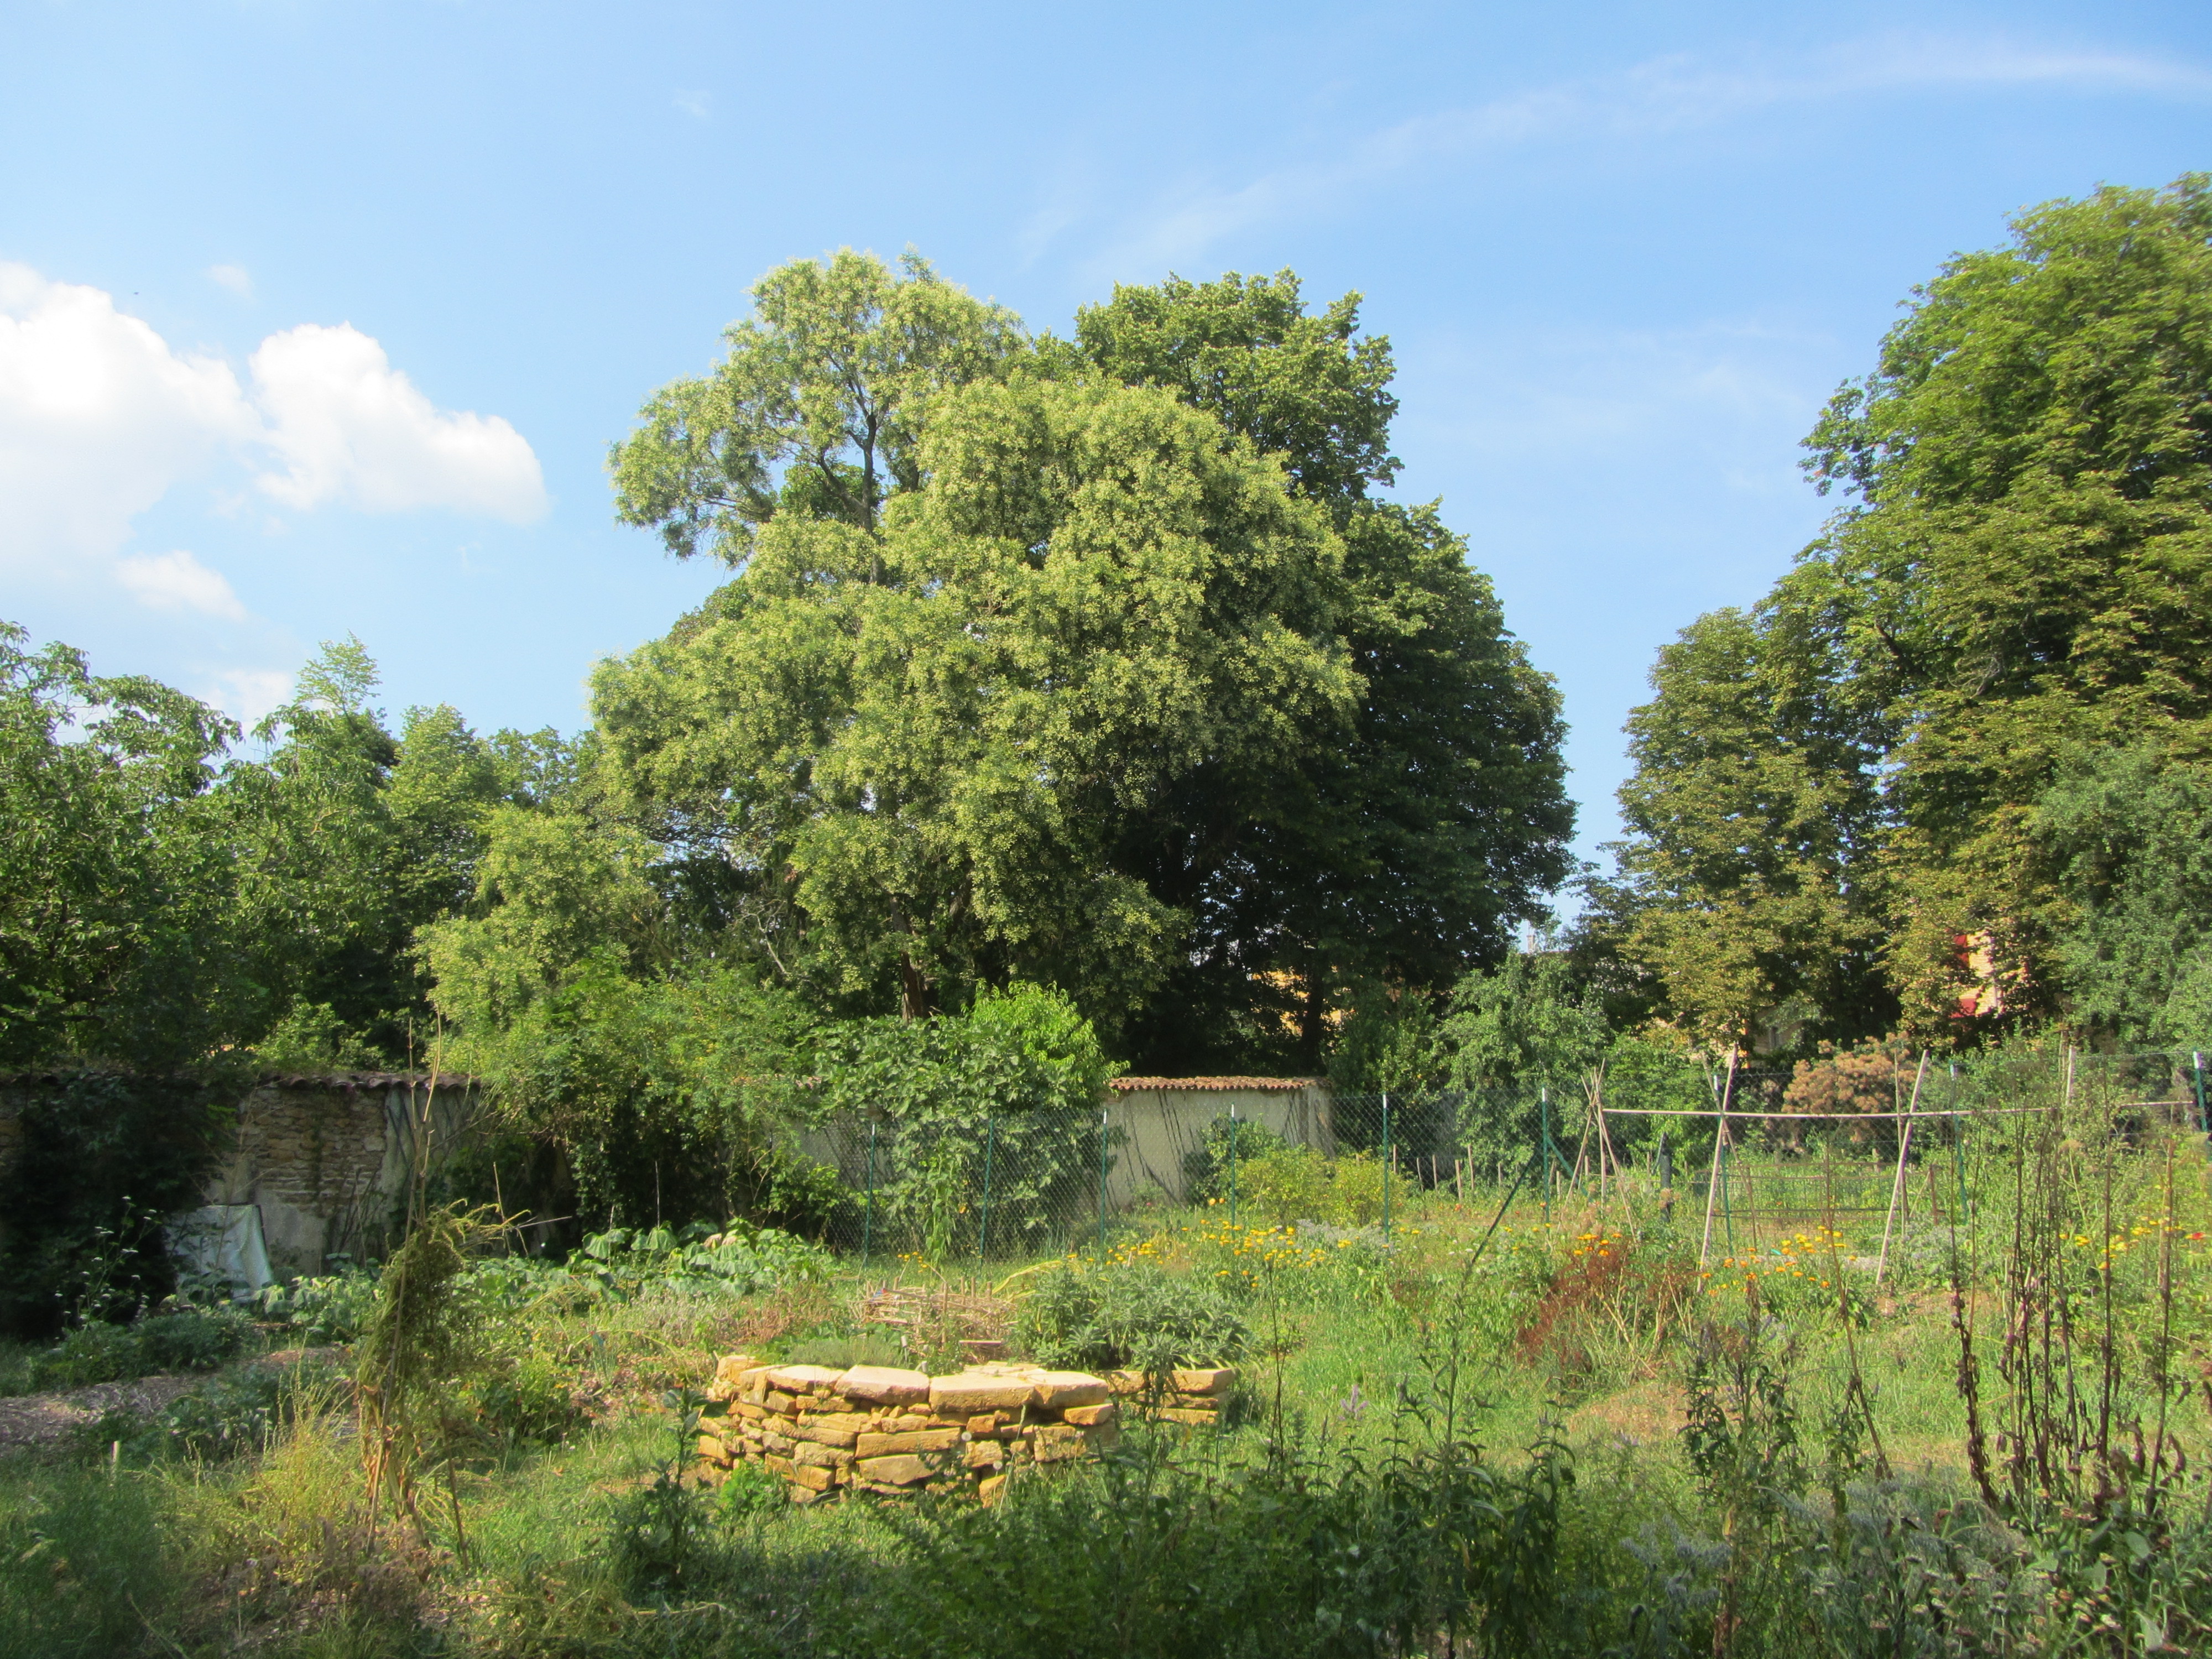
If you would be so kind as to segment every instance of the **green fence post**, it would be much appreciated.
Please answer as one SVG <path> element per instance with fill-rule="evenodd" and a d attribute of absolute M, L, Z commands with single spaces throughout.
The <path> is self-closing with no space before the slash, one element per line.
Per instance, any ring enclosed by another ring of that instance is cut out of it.
<path fill-rule="evenodd" d="M 1553 1172 L 1553 1168 L 1552 1139 L 1549 1128 L 1548 1095 L 1547 1085 L 1540 1085 L 1540 1139 L 1538 1154 L 1543 1161 L 1543 1219 L 1548 1225 L 1551 1212 L 1551 1198 Z"/>
<path fill-rule="evenodd" d="M 2194 1051 L 2192 1054 L 2194 1091 L 2198 1115 L 2200 1133 L 2212 1134 L 2212 1122 L 2207 1120 L 2203 1056 L 2202 1051 Z"/>
<path fill-rule="evenodd" d="M 979 1261 L 986 1256 L 988 1249 L 988 1230 L 990 1206 L 993 1166 L 995 1140 L 995 1116 L 987 1117 L 987 1148 L 979 1233 L 978 1256 Z"/>
<path fill-rule="evenodd" d="M 1097 1167 L 1097 1247 L 1103 1262 L 1106 1249 L 1106 1200 L 1108 1114 L 1106 1109 L 1102 1107 Z"/>
<path fill-rule="evenodd" d="M 1238 1224 L 1239 1202 L 1237 1164 L 1237 1121 L 1233 1103 L 1229 1113 L 1228 1152 L 1231 1221 L 1232 1229 Z"/>
<path fill-rule="evenodd" d="M 870 1124 L 866 1169 L 866 1196 L 864 1214 L 863 1268 L 865 1273 L 869 1263 L 872 1242 L 877 1126 L 872 1121 Z"/>
<path fill-rule="evenodd" d="M 1391 1147 L 1389 1097 L 1385 1091 L 1381 1096 L 1382 1133 L 1382 1225 L 1385 1242 L 1389 1239 L 1390 1226 L 1391 1167 Z"/>

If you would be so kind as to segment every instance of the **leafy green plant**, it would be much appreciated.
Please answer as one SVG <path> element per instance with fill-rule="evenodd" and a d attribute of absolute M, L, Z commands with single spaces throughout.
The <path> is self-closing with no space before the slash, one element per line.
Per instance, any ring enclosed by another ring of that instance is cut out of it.
<path fill-rule="evenodd" d="M 1264 1122 L 1222 1116 L 1207 1121 L 1195 1145 L 1183 1155 L 1184 1192 L 1189 1201 L 1200 1204 L 1225 1203 L 1231 1195 L 1233 1164 L 1235 1187 L 1241 1198 L 1246 1166 L 1289 1149 L 1289 1145 L 1279 1133 Z"/>
<path fill-rule="evenodd" d="M 672 1414 L 670 1454 L 655 1465 L 651 1479 L 629 1494 L 616 1512 L 610 1543 L 626 1593 L 635 1600 L 674 1601 L 713 1573 L 718 1547 L 714 1508 L 696 1476 L 690 1476 L 702 1401 L 689 1392 L 675 1391 L 663 1400 Z"/>
<path fill-rule="evenodd" d="M 207 1079 L 84 1070 L 34 1082 L 18 1116 L 19 1142 L 0 1168 L 0 1329 L 32 1338 L 52 1335 L 67 1323 L 123 1319 L 159 1304 L 175 1285 L 175 1269 L 162 1232 L 167 1218 L 196 1203 L 223 1115 L 223 1091 Z"/>
<path fill-rule="evenodd" d="M 257 1308 L 264 1319 L 284 1323 L 300 1341 L 315 1346 L 351 1343 L 359 1337 L 374 1312 L 379 1277 L 373 1270 L 348 1264 L 331 1274 L 302 1277 L 264 1287 L 258 1298 Z"/>
<path fill-rule="evenodd" d="M 992 1171 L 989 1244 L 994 1249 L 1033 1248 L 1050 1237 L 1060 1216 L 1081 1205 L 1097 1177 L 1102 1131 L 1096 1101 L 1110 1069 L 1088 1023 L 1060 993 L 1018 984 L 1004 994 L 984 994 L 968 1013 L 918 1021 L 860 1020 L 826 1029 L 818 1040 L 819 1107 L 824 1113 L 875 1121 L 874 1227 L 939 1261 L 975 1243 L 985 1170 Z"/>
<path fill-rule="evenodd" d="M 1156 1374 L 1182 1366 L 1232 1364 L 1247 1348 L 1250 1336 L 1243 1318 L 1226 1296 L 1209 1283 L 1170 1273 L 1144 1262 L 1097 1266 L 1067 1262 L 1047 1273 L 1019 1305 L 1013 1339 L 1026 1352 L 1043 1364 L 1095 1370 L 1131 1369 Z"/>
<path fill-rule="evenodd" d="M 233 1310 L 217 1310 L 148 1316 L 126 1325 L 95 1323 L 77 1327 L 33 1363 L 31 1382 L 39 1388 L 67 1389 L 163 1372 L 214 1370 L 238 1355 L 253 1338 L 252 1322 Z"/>
<path fill-rule="evenodd" d="M 473 1415 L 465 1409 L 461 1391 L 483 1368 L 490 1351 L 484 1304 L 467 1279 L 471 1250 L 482 1245 L 494 1231 L 483 1217 L 453 1207 L 423 1216 L 387 1262 L 379 1283 L 376 1304 L 360 1342 L 356 1373 L 363 1462 L 371 1515 L 386 1501 L 422 1535 L 426 1530 L 417 1492 L 423 1477 L 442 1474 L 457 1538 L 461 1520 L 453 1462 Z"/>

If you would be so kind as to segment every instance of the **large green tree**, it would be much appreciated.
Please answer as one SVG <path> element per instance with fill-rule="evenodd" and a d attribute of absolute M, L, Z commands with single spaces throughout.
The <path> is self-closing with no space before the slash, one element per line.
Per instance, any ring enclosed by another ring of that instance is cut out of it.
<path fill-rule="evenodd" d="M 233 870 L 209 795 L 236 727 L 218 712 L 151 679 L 94 677 L 81 653 L 57 644 L 33 652 L 21 627 L 0 623 L 0 1063 L 20 1065 L 70 1056 L 104 1058 L 165 1069 L 250 1036 L 254 998 L 236 971 L 231 917 Z"/>
<path fill-rule="evenodd" d="M 1134 383 L 1160 386 L 1218 418 L 1226 432 L 1281 457 L 1293 491 L 1324 511 L 1345 544 L 1334 627 L 1362 688 L 1349 723 L 1312 726 L 1297 748 L 1246 768 L 1226 754 L 1191 772 L 1123 830 L 1124 860 L 1194 919 L 1189 945 L 1132 1042 L 1155 1065 L 1234 1059 L 1221 1037 L 1289 1018 L 1288 1059 L 1318 1064 L 1333 1005 L 1449 986 L 1473 966 L 1498 961 L 1512 923 L 1542 915 L 1547 896 L 1566 877 L 1574 811 L 1565 793 L 1557 690 L 1505 628 L 1501 605 L 1433 503 L 1413 507 L 1371 497 L 1401 470 L 1389 447 L 1394 366 L 1387 337 L 1361 334 L 1357 294 L 1310 313 L 1294 273 L 1276 276 L 1117 287 L 1110 301 L 1079 312 L 1074 343 L 1082 363 Z"/>
<path fill-rule="evenodd" d="M 1642 899 L 1651 957 L 1689 1010 L 1739 1030 L 1801 991 L 1837 1036 L 1876 1021 L 1882 1002 L 1862 989 L 1870 940 L 1908 1021 L 1922 1031 L 1973 1032 L 1997 1021 L 2069 1012 L 2066 930 L 2080 915 L 2044 835 L 2061 820 L 2037 807 L 2071 753 L 2116 746 L 2189 763 L 2204 756 L 2212 695 L 2212 646 L 2201 625 L 2212 589 L 2212 184 L 2194 174 L 2160 191 L 2111 188 L 2022 214 L 2007 246 L 1959 256 L 1922 290 L 1883 343 L 1875 373 L 1836 394 L 1808 443 L 1815 479 L 1848 502 L 1750 622 L 1707 619 L 1662 661 L 1656 702 L 1637 714 L 1639 774 L 1625 795 L 1633 833 L 1626 864 Z M 1733 975 L 1734 991 L 1698 990 Z"/>
<path fill-rule="evenodd" d="M 668 842 L 714 849 L 758 884 L 782 884 L 801 916 L 806 957 L 845 994 L 892 982 L 909 1017 L 1012 975 L 1061 986 L 1097 1017 L 1116 1021 L 1155 987 L 1183 920 L 1109 857 L 1117 824 L 1211 756 L 1285 752 L 1306 723 L 1341 721 L 1357 689 L 1329 624 L 1341 550 L 1322 518 L 1285 490 L 1279 463 L 1224 439 L 1217 423 L 1156 391 L 1029 380 L 942 394 L 918 448 L 929 485 L 891 501 L 877 529 L 793 513 L 763 528 L 747 569 L 668 637 L 599 671 L 594 698 L 611 785 L 634 813 Z"/>
<path fill-rule="evenodd" d="M 1358 334 L 1357 295 L 1310 316 L 1293 276 L 1126 289 L 1079 315 L 1073 339 L 1028 342 L 1009 314 L 963 295 L 911 259 L 902 277 L 850 252 L 770 273 L 714 375 L 665 388 L 614 455 L 619 509 L 684 553 L 710 544 L 745 574 L 665 641 L 601 675 L 598 704 L 612 784 L 628 811 L 779 966 L 855 1008 L 887 984 L 910 1013 L 1018 975 L 1066 987 L 1148 1065 L 1319 1056 L 1330 1004 L 1367 981 L 1444 985 L 1499 950 L 1508 920 L 1533 914 L 1566 871 L 1557 695 L 1505 630 L 1495 597 L 1436 512 L 1369 498 L 1392 478 L 1389 343 Z"/>

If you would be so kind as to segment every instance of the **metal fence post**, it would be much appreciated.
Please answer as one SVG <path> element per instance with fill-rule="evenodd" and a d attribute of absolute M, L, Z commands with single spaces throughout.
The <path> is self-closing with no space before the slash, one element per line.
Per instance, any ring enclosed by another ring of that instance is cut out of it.
<path fill-rule="evenodd" d="M 1108 1112 L 1102 1105 L 1097 1165 L 1097 1246 L 1100 1256 L 1103 1261 L 1106 1247 L 1106 1205 Z"/>
<path fill-rule="evenodd" d="M 995 1115 L 987 1117 L 987 1147 L 979 1231 L 978 1256 L 979 1261 L 986 1256 L 988 1249 L 988 1231 L 990 1206 L 993 1166 L 995 1141 Z"/>
<path fill-rule="evenodd" d="M 1389 1096 L 1386 1091 L 1381 1096 L 1382 1135 L 1382 1231 L 1387 1243 L 1389 1235 L 1392 1162 Z"/>
<path fill-rule="evenodd" d="M 2200 1133 L 2212 1134 L 2212 1121 L 2207 1121 L 2203 1054 L 2195 1050 L 2192 1054 L 2194 1091 L 2198 1115 Z"/>
<path fill-rule="evenodd" d="M 1228 1152 L 1231 1222 L 1232 1229 L 1239 1224 L 1239 1200 L 1237 1158 L 1237 1120 L 1233 1103 L 1229 1110 Z"/>
<path fill-rule="evenodd" d="M 1543 1219 L 1548 1224 L 1550 1219 L 1553 1177 L 1552 1136 L 1549 1127 L 1548 1087 L 1540 1085 L 1540 1139 L 1539 1156 L 1543 1159 Z"/>
<path fill-rule="evenodd" d="M 871 1121 L 866 1167 L 866 1195 L 864 1218 L 863 1255 L 862 1267 L 865 1273 L 868 1266 L 872 1243 L 873 1202 L 875 1182 L 875 1153 L 877 1125 Z"/>

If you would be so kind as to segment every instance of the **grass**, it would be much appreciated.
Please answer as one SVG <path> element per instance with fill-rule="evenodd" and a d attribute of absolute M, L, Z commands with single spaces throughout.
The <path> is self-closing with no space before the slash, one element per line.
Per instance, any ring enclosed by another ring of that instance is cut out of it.
<path fill-rule="evenodd" d="M 74 1452 L 0 1459 L 0 1659 L 16 1654 L 802 1654 L 2036 1653 L 2180 1650 L 2208 1628 L 2212 1563 L 2197 1475 L 2166 1477 L 2110 1432 L 2105 1475 L 1978 1500 L 1951 1281 L 1981 1361 L 1974 1401 L 2002 1486 L 2005 1444 L 2084 1445 L 2033 1386 L 2035 1353 L 2005 1337 L 2046 1314 L 2021 1265 L 2062 1286 L 2077 1382 L 2203 1466 L 2212 1462 L 2205 1390 L 2192 1382 L 2212 1343 L 2212 1221 L 2201 1148 L 2145 1140 L 2101 1163 L 2068 1135 L 1978 1150 L 1973 1220 L 1893 1235 L 1878 1291 L 1879 1224 L 1799 1223 L 1699 1255 L 1703 1221 L 1635 1177 L 1601 1202 L 1437 1192 L 1395 1196 L 1392 1237 L 1231 1220 L 1220 1205 L 1127 1220 L 1085 1273 L 1146 1273 L 1220 1289 L 1245 1330 L 1238 1425 L 1216 1433 L 1134 1431 L 1109 1465 L 1032 1487 L 1000 1510 L 767 1503 L 741 1481 L 719 1497 L 688 1483 L 666 1391 L 703 1382 L 713 1353 L 885 1352 L 855 1310 L 892 1281 L 936 1289 L 948 1321 L 1032 1293 L 1053 1263 L 904 1263 L 866 1279 L 848 1271 L 746 1297 L 653 1291 L 586 1307 L 551 1300 L 497 1322 L 501 1351 L 557 1377 L 580 1408 L 556 1432 L 501 1424 L 492 1393 L 417 1526 L 369 1510 L 350 1410 L 328 1386 L 296 1389 L 258 1450 L 218 1462 L 172 1455 L 113 1464 Z M 957 1328 L 911 1333 L 942 1364 L 957 1349 Z"/>

